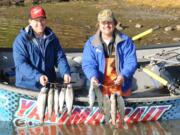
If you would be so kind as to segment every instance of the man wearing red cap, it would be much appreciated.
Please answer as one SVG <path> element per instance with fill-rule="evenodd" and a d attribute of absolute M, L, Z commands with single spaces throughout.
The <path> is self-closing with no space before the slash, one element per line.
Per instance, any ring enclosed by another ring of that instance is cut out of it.
<path fill-rule="evenodd" d="M 31 8 L 29 15 L 29 25 L 25 28 L 22 29 L 19 34 L 16 38 L 13 44 L 13 54 L 16 70 L 16 86 L 29 89 L 38 90 L 43 86 L 44 86 L 49 82 L 54 82 L 56 79 L 56 75 L 55 68 L 53 67 L 57 67 L 65 83 L 69 83 L 71 81 L 70 72 L 70 68 L 67 61 L 66 57 L 61 47 L 58 39 L 51 29 L 46 25 L 46 14 L 44 10 L 41 6 L 35 6 Z"/>

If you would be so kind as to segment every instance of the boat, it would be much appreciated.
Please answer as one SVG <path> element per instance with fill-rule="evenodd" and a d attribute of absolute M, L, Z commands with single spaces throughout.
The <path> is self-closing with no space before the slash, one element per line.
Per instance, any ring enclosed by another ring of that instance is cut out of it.
<path fill-rule="evenodd" d="M 137 53 L 139 69 L 135 73 L 134 79 L 132 96 L 124 98 L 125 104 L 125 114 L 124 121 L 128 123 L 163 120 L 180 119 L 180 97 L 179 93 L 180 65 L 180 43 L 169 45 L 160 46 L 160 45 L 141 48 L 142 49 L 137 49 Z M 36 125 L 39 121 L 39 117 L 37 111 L 37 97 L 39 92 L 33 91 L 26 89 L 18 88 L 14 86 L 14 79 L 15 75 L 14 68 L 14 64 L 12 54 L 12 49 L 5 48 L 1 48 L 0 51 L 0 92 L 0 121 L 13 122 L 16 127 L 20 127 L 26 125 Z M 71 116 L 68 116 L 66 111 L 61 114 L 62 115 L 56 117 L 54 113 L 50 120 L 46 110 L 44 122 L 46 124 L 58 124 L 62 125 L 81 124 L 99 124 L 104 122 L 104 116 L 96 103 L 91 110 L 88 106 L 88 99 L 87 95 L 88 91 L 88 81 L 86 80 L 82 83 L 77 82 L 77 86 L 75 85 L 74 94 L 75 92 L 74 104 Z M 81 53 L 79 49 L 75 50 L 65 50 L 67 54 L 68 61 L 72 62 L 72 60 L 78 57 L 81 57 Z M 147 67 L 157 75 L 161 79 L 163 79 L 168 82 L 166 84 L 160 83 L 163 80 L 159 80 L 150 75 L 142 71 Z M 172 80 L 176 85 L 172 91 L 172 87 L 166 87 L 171 85 Z M 160 69 L 165 69 L 165 74 L 161 74 Z M 78 87 L 79 84 L 82 87 Z M 117 116 L 118 120 L 119 118 L 118 114 Z M 82 73 L 79 75 L 82 76 Z M 77 64 L 78 62 L 74 62 Z"/>

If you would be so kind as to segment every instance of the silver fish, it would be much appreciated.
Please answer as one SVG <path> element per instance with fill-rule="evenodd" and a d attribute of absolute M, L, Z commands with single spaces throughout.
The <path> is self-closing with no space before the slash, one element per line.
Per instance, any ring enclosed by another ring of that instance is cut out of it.
<path fill-rule="evenodd" d="M 70 117 L 72 109 L 73 105 L 73 91 L 72 86 L 73 85 L 69 84 L 67 86 L 65 97 L 66 105 L 67 109 L 67 113 Z"/>
<path fill-rule="evenodd" d="M 104 95 L 103 98 L 103 109 L 105 117 L 105 123 L 109 123 L 110 118 L 111 114 L 110 116 L 111 105 L 111 102 L 108 95 Z"/>
<path fill-rule="evenodd" d="M 116 99 L 115 94 L 111 94 L 110 98 L 111 104 L 111 114 L 112 124 L 115 125 L 116 125 L 116 111 L 117 113 L 116 104 Z"/>
<path fill-rule="evenodd" d="M 63 108 L 65 100 L 65 94 L 66 88 L 62 87 L 60 92 L 59 95 L 59 113 L 62 113 L 63 112 Z"/>
<path fill-rule="evenodd" d="M 91 82 L 89 90 L 89 96 L 88 94 L 89 100 L 89 108 L 92 109 L 95 101 L 95 97 L 94 86 L 93 82 Z"/>
<path fill-rule="evenodd" d="M 100 90 L 99 86 L 95 86 L 94 89 L 95 95 L 97 99 L 98 104 L 100 112 L 103 112 L 103 97 L 101 89 Z"/>
<path fill-rule="evenodd" d="M 56 88 L 54 88 L 54 107 L 55 115 L 58 116 L 59 102 L 59 90 Z"/>
<path fill-rule="evenodd" d="M 117 99 L 117 105 L 118 111 L 120 114 L 121 119 L 121 123 L 124 124 L 125 108 L 125 103 L 123 97 L 120 95 L 116 95 Z"/>
<path fill-rule="evenodd" d="M 47 102 L 48 106 L 48 118 L 50 119 L 52 115 L 53 111 L 54 97 L 54 91 L 52 87 L 50 87 L 48 94 L 48 104 Z"/>
<path fill-rule="evenodd" d="M 82 56 L 77 56 L 73 58 L 73 60 L 81 65 L 82 63 Z"/>
<path fill-rule="evenodd" d="M 42 124 L 44 123 L 44 119 L 46 106 L 47 94 L 48 88 L 44 87 L 42 87 L 39 94 L 38 93 L 37 102 L 37 108 L 40 121 L 41 125 Z"/>

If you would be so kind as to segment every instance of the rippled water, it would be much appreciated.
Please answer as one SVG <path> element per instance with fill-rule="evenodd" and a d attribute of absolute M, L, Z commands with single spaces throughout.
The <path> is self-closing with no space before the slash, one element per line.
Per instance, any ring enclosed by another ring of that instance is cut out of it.
<path fill-rule="evenodd" d="M 79 12 L 81 10 L 78 10 L 78 6 L 74 5 L 75 4 L 70 5 L 74 8 L 69 7 L 65 2 L 65 10 L 67 7 L 69 11 L 64 11 L 63 9 L 59 9 L 59 6 L 53 5 L 49 5 L 45 8 L 50 11 L 47 11 L 47 25 L 51 28 L 52 28 L 55 33 L 59 39 L 61 44 L 63 48 L 82 48 L 85 42 L 89 37 L 92 33 L 90 33 L 90 31 L 95 30 L 94 23 L 92 28 L 89 23 L 88 25 L 84 22 L 89 22 L 90 17 Z M 28 24 L 28 15 L 27 11 L 28 11 L 30 7 L 20 7 L 18 8 L 6 7 L 10 9 L 1 8 L 0 6 L 0 47 L 7 47 L 11 48 L 13 42 L 15 38 L 18 34 L 20 29 L 27 26 Z M 83 16 L 83 18 L 81 21 L 77 19 L 77 16 Z M 21 12 L 18 14 L 12 12 L 14 12 Z M 74 6 L 76 9 L 76 13 L 74 14 L 75 11 Z M 94 19 L 93 23 L 96 21 Z M 45 4 L 44 7 L 46 6 Z"/>
<path fill-rule="evenodd" d="M 179 135 L 180 127 L 179 129 L 180 121 L 173 120 L 175 121 L 169 121 L 157 122 L 159 121 L 153 122 L 146 122 L 142 123 L 140 122 L 138 123 L 125 125 L 124 128 L 120 127 L 118 128 L 114 128 L 108 125 L 70 125 L 66 126 L 62 125 L 50 125 L 38 126 L 34 126 L 34 127 L 26 125 L 23 127 L 15 127 L 10 123 L 4 122 L 0 122 L 0 134 L 3 135 L 17 135 L 15 134 L 22 135 L 120 135 L 118 134 L 125 135 Z"/>
<path fill-rule="evenodd" d="M 0 47 L 11 47 L 11 45 L 21 26 L 22 25 L 20 20 L 11 20 L 11 21 L 5 18 L 3 18 L 5 19 L 1 18 L 0 25 Z"/>
<path fill-rule="evenodd" d="M 51 25 L 51 27 L 55 32 L 56 34 L 59 38 L 61 43 L 64 48 L 71 48 L 69 47 L 75 48 L 82 47 L 84 44 L 86 37 L 83 33 L 87 33 L 84 31 L 87 30 L 83 28 L 79 26 L 80 27 L 76 27 L 69 25 L 59 25 L 58 23 L 56 24 Z M 28 23 L 23 20 L 18 19 L 9 21 L 11 20 L 3 19 L 5 20 L 0 21 L 0 47 L 12 47 L 12 44 L 15 38 L 19 32 L 19 30 L 23 27 L 25 27 Z M 78 40 L 80 39 L 85 39 L 83 40 Z M 64 27 L 63 28 L 63 29 L 60 28 Z"/>

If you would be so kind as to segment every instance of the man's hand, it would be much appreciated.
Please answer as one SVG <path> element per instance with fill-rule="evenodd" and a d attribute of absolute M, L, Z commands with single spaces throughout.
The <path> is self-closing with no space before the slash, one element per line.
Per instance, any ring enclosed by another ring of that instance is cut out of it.
<path fill-rule="evenodd" d="M 48 83 L 48 77 L 46 75 L 42 75 L 41 77 L 40 75 L 40 83 L 43 87 L 44 86 Z"/>
<path fill-rule="evenodd" d="M 91 83 L 95 84 L 93 85 L 98 85 L 99 83 L 98 79 L 94 76 L 91 78 Z"/>
<path fill-rule="evenodd" d="M 65 74 L 64 77 L 64 83 L 70 83 L 71 81 L 71 76 L 69 74 Z"/>
<path fill-rule="evenodd" d="M 118 76 L 114 82 L 114 84 L 118 85 L 122 85 L 124 82 L 124 77 L 122 75 L 118 75 Z"/>

